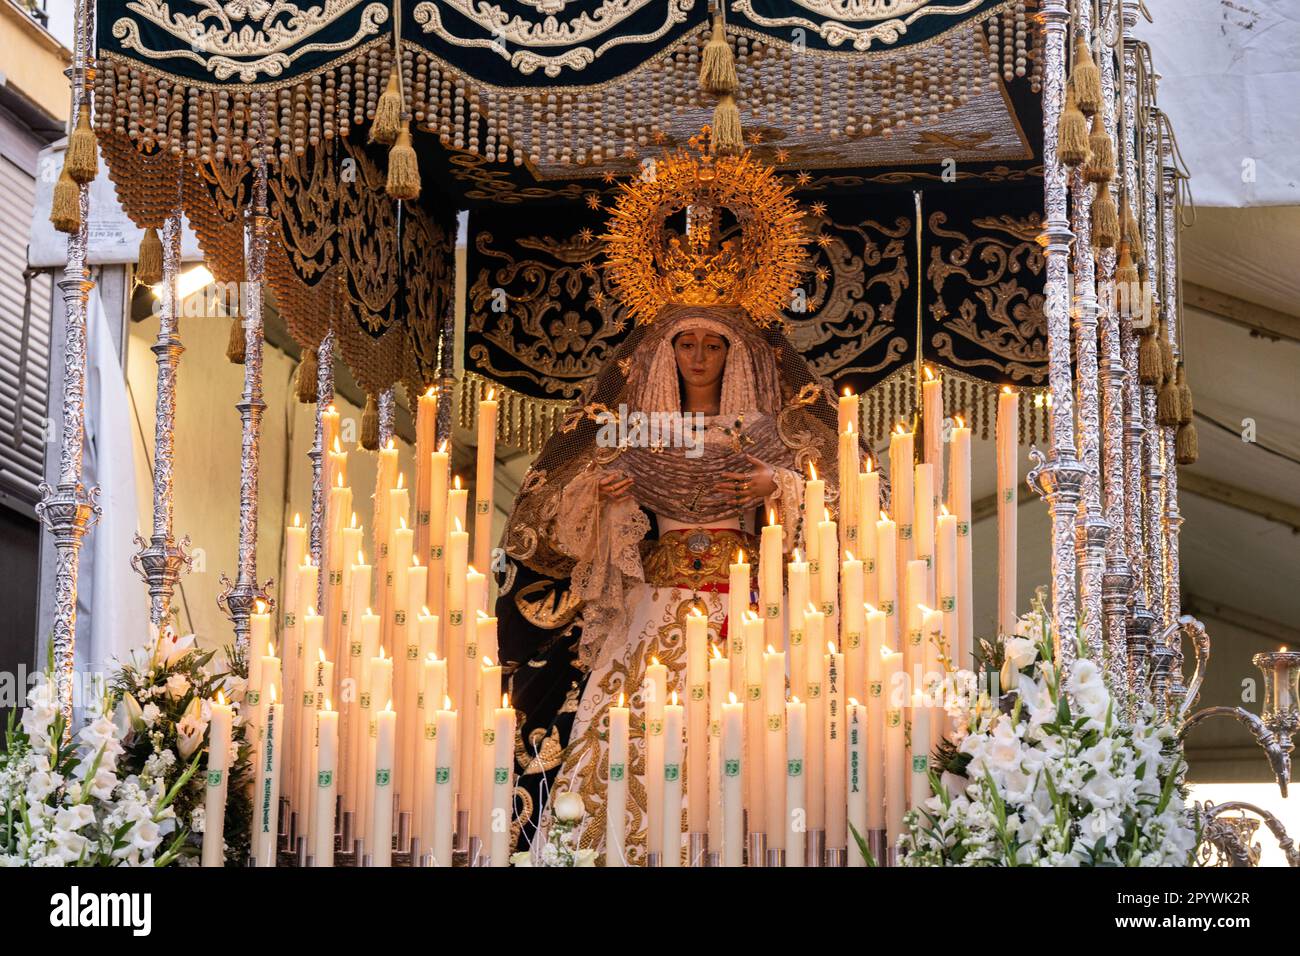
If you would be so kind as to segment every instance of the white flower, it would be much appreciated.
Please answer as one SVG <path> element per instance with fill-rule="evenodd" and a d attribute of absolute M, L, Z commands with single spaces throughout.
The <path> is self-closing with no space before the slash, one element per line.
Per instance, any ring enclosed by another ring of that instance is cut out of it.
<path fill-rule="evenodd" d="M 515 853 L 510 856 L 510 865 L 516 867 L 532 867 L 531 854 L 527 851 L 521 851 Z"/>
<path fill-rule="evenodd" d="M 202 743 L 207 727 L 207 722 L 202 715 L 202 701 L 196 697 L 191 702 L 181 719 L 176 725 L 177 739 L 177 748 L 182 758 L 188 760 Z"/>
<path fill-rule="evenodd" d="M 1034 662 L 1038 655 L 1038 649 L 1034 641 L 1024 637 L 1009 636 L 1003 641 L 1004 660 L 1010 662 L 1012 669 L 1021 670 Z"/>
<path fill-rule="evenodd" d="M 167 625 L 159 636 L 155 647 L 154 662 L 165 668 L 173 666 L 178 659 L 193 648 L 197 637 L 192 634 L 180 638 L 172 625 Z"/>
<path fill-rule="evenodd" d="M 581 849 L 575 853 L 573 867 L 594 867 L 597 854 L 596 849 Z"/>
<path fill-rule="evenodd" d="M 145 727 L 153 727 L 161 716 L 161 712 L 157 705 L 151 702 L 145 705 L 141 710 L 141 719 Z"/>
<path fill-rule="evenodd" d="M 173 672 L 168 678 L 165 684 L 167 694 L 173 699 L 179 699 L 185 695 L 189 690 L 191 685 L 187 677 L 183 673 L 177 672 Z"/>
<path fill-rule="evenodd" d="M 581 796 L 571 791 L 564 791 L 555 797 L 553 811 L 556 819 L 565 822 L 573 823 L 581 820 L 585 814 L 585 806 Z"/>

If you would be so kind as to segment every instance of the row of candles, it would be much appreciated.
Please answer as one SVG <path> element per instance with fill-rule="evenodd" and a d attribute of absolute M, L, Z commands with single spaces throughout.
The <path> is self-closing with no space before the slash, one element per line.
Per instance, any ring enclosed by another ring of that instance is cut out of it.
<path fill-rule="evenodd" d="M 769 848 L 794 843 L 793 831 L 826 829 L 829 847 L 843 847 L 847 821 L 860 832 L 898 829 L 911 767 L 904 741 L 922 758 L 943 730 L 930 696 L 912 698 L 910 722 L 886 695 L 896 674 L 908 674 L 916 695 L 945 670 L 961 666 L 971 650 L 970 431 L 959 419 L 946 437 L 940 383 L 927 372 L 922 388 L 925 447 L 915 465 L 915 434 L 900 426 L 890 438 L 891 509 L 882 510 L 879 472 L 859 461 L 857 396 L 840 398 L 840 476 L 839 522 L 825 508 L 825 482 L 812 473 L 804 486 L 802 553 L 786 564 L 775 513 L 760 536 L 758 614 L 750 612 L 750 568 L 741 555 L 731 569 L 728 654 L 713 653 L 690 619 L 684 715 L 666 697 L 666 673 L 651 667 L 643 697 L 650 849 L 669 814 L 660 801 L 680 800 L 682 779 L 710 781 L 687 794 L 688 830 L 711 833 L 710 845 L 740 852 L 722 831 L 740 818 L 725 798 L 740 799 L 753 831 L 767 831 Z M 254 854 L 265 866 L 273 859 L 279 795 L 286 797 L 319 865 L 333 856 L 336 799 L 352 816 L 373 862 L 388 860 L 394 809 L 411 815 L 414 831 L 438 864 L 449 865 L 452 827 L 475 834 L 493 864 L 504 865 L 513 779 L 514 713 L 503 696 L 486 577 L 469 564 L 468 495 L 450 475 L 447 451 L 433 446 L 438 394 L 420 396 L 417 418 L 415 527 L 409 526 L 410 500 L 392 443 L 380 451 L 374 499 L 375 566 L 366 563 L 352 501 L 334 408 L 322 412 L 328 488 L 323 544 L 327 578 L 318 612 L 318 569 L 306 554 L 306 531 L 297 519 L 286 531 L 286 579 L 280 639 L 286 660 L 274 655 L 270 614 L 253 615 L 246 718 L 257 759 Z M 496 407 L 490 396 L 480 403 L 474 561 L 484 568 L 489 555 Z M 999 537 L 1014 541 L 1016 396 L 1008 391 L 998 404 Z M 999 548 L 999 622 L 1014 622 L 1015 545 Z M 619 728 L 631 726 L 627 707 L 613 707 L 610 716 L 610 801 L 626 793 L 626 773 L 616 780 Z M 609 812 L 608 862 L 623 860 L 618 813 Z M 684 747 L 689 766 L 676 773 L 684 743 L 671 732 L 678 725 L 707 747 Z M 947 503 L 941 506 L 945 437 L 949 438 Z M 225 724 L 223 704 L 213 706 L 214 742 Z"/>

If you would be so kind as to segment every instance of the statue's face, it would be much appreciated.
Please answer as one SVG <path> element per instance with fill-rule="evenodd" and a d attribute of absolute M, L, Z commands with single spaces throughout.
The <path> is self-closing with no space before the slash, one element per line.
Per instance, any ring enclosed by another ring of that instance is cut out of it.
<path fill-rule="evenodd" d="M 729 348 L 726 340 L 717 334 L 699 329 L 689 329 L 678 334 L 673 343 L 678 369 L 687 384 L 694 387 L 705 387 L 718 385 L 721 381 Z"/>

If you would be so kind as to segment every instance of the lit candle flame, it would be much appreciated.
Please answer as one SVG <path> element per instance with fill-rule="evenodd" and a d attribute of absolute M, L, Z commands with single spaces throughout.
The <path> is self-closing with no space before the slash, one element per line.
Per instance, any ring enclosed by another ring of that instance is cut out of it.
<path fill-rule="evenodd" d="M 327 662 L 326 656 L 323 648 L 318 648 L 318 652 L 319 660 L 322 664 Z"/>
<path fill-rule="evenodd" d="M 850 697 L 848 702 L 851 707 L 858 707 L 860 702 L 854 697 Z"/>
<path fill-rule="evenodd" d="M 769 526 L 777 526 L 776 513 L 775 509 L 769 509 L 768 516 L 768 522 Z"/>
<path fill-rule="evenodd" d="M 853 392 L 850 386 L 844 386 L 843 393 L 844 397 L 853 397 Z"/>
<path fill-rule="evenodd" d="M 745 564 L 745 553 L 742 549 L 738 549 L 736 556 L 736 564 Z"/>
<path fill-rule="evenodd" d="M 625 706 L 625 694 L 621 690 L 620 694 L 618 704 L 617 706 L 621 708 Z"/>
<path fill-rule="evenodd" d="M 445 454 L 448 446 L 448 441 L 445 439 L 439 443 L 438 451 Z"/>
<path fill-rule="evenodd" d="M 400 490 L 404 487 L 404 473 L 399 472 L 397 477 L 396 488 Z"/>
<path fill-rule="evenodd" d="M 338 453 L 342 452 L 340 440 L 338 436 L 334 436 L 332 452 Z"/>
<path fill-rule="evenodd" d="M 733 705 L 737 704 L 737 698 L 735 692 L 729 692 L 729 703 Z"/>
<path fill-rule="evenodd" d="M 434 385 L 430 385 L 426 391 L 423 397 L 429 398 L 433 397 L 438 394 L 436 387 Z"/>
<path fill-rule="evenodd" d="M 832 519 L 828 508 L 823 508 L 823 521 L 830 522 Z"/>
<path fill-rule="evenodd" d="M 903 423 L 901 421 L 896 424 L 894 432 L 897 435 L 902 435 L 906 434 L 906 430 Z"/>
<path fill-rule="evenodd" d="M 494 666 L 492 659 L 488 656 L 484 654 L 483 661 L 483 666 L 489 668 Z"/>
<path fill-rule="evenodd" d="M 381 645 L 379 648 L 378 659 L 382 660 L 386 659 L 385 648 Z"/>
<path fill-rule="evenodd" d="M 830 655 L 834 656 L 836 652 L 836 647 L 834 641 L 828 641 L 828 651 Z"/>
<path fill-rule="evenodd" d="M 344 481 L 343 476 L 341 472 L 339 472 L 336 477 L 337 479 L 336 483 L 336 487 L 340 489 L 344 487 Z"/>
<path fill-rule="evenodd" d="M 276 686 L 273 682 L 270 686 L 270 700 L 273 705 L 277 702 L 277 691 Z"/>
<path fill-rule="evenodd" d="M 393 711 L 392 702 L 391 697 L 385 704 L 384 711 L 388 713 L 392 713 Z"/>
<path fill-rule="evenodd" d="M 355 512 L 352 512 L 351 516 L 350 527 L 354 529 L 359 528 L 359 523 L 358 518 Z"/>
<path fill-rule="evenodd" d="M 809 463 L 809 468 L 811 475 L 811 480 L 818 480 L 815 464 L 811 460 Z"/>
<path fill-rule="evenodd" d="M 940 505 L 941 512 L 941 516 L 948 516 L 950 513 L 945 503 Z"/>
<path fill-rule="evenodd" d="M 491 387 L 488 391 L 485 401 L 493 401 L 495 393 L 495 388 Z"/>
<path fill-rule="evenodd" d="M 267 656 L 271 657 L 275 656 L 274 646 L 272 641 L 268 639 L 267 646 Z"/>
<path fill-rule="evenodd" d="M 324 701 L 324 706 L 323 710 L 326 712 L 332 711 L 332 703 L 330 698 L 326 697 Z"/>
<path fill-rule="evenodd" d="M 652 656 L 651 661 L 651 666 L 659 666 L 659 661 L 657 656 Z"/>
<path fill-rule="evenodd" d="M 845 560 L 846 562 L 855 560 L 853 555 L 851 551 L 845 550 Z"/>
<path fill-rule="evenodd" d="M 365 566 L 365 558 L 364 553 L 362 549 L 358 549 L 357 554 L 357 565 Z"/>
<path fill-rule="evenodd" d="M 455 532 L 463 533 L 463 527 L 459 517 L 454 517 Z"/>
<path fill-rule="evenodd" d="M 846 422 L 846 434 L 851 434 L 854 432 L 852 419 Z"/>
<path fill-rule="evenodd" d="M 930 366 L 926 365 L 923 369 L 924 376 L 927 381 L 931 381 L 935 380 L 935 376 L 933 371 Z"/>
<path fill-rule="evenodd" d="M 805 612 L 805 614 L 815 614 L 820 613 L 817 607 L 810 601 L 807 605 Z"/>
<path fill-rule="evenodd" d="M 711 646 L 712 658 L 721 660 L 723 656 L 718 645 L 715 643 L 711 643 L 710 648 Z"/>
<path fill-rule="evenodd" d="M 882 509 L 880 512 L 880 521 L 885 522 L 890 521 L 889 515 Z"/>
<path fill-rule="evenodd" d="M 1002 388 L 1002 393 L 1009 395 L 1014 394 L 1013 389 L 1008 385 L 1004 385 Z"/>
<path fill-rule="evenodd" d="M 265 602 L 258 598 L 255 603 L 256 607 L 256 613 L 260 615 L 266 613 L 266 606 Z"/>
<path fill-rule="evenodd" d="M 455 490 L 461 490 L 461 481 L 459 475 L 453 475 L 453 481 Z"/>
<path fill-rule="evenodd" d="M 438 659 L 435 651 L 431 651 L 426 655 L 425 660 L 425 664 L 432 664 L 437 663 Z"/>
<path fill-rule="evenodd" d="M 502 709 L 509 709 L 509 700 L 508 693 L 503 693 L 502 697 L 501 706 Z"/>
<path fill-rule="evenodd" d="M 390 437 L 386 446 L 388 451 L 395 451 L 395 438 Z"/>
<path fill-rule="evenodd" d="M 958 428 L 966 428 L 964 418 L 959 415 L 954 417 L 954 419 Z"/>
<path fill-rule="evenodd" d="M 878 613 L 878 609 L 873 605 L 869 602 L 864 602 L 864 608 L 867 613 L 870 614 Z"/>
<path fill-rule="evenodd" d="M 452 710 L 452 703 L 451 699 L 448 695 L 444 695 L 444 705 L 443 709 L 448 711 Z"/>
<path fill-rule="evenodd" d="M 430 610 L 427 605 L 422 607 L 421 616 L 426 617 L 432 617 Z"/>
<path fill-rule="evenodd" d="M 692 608 L 691 614 L 693 618 L 698 619 L 704 617 L 698 605 Z"/>
<path fill-rule="evenodd" d="M 773 645 L 768 643 L 766 651 L 767 654 L 772 655 L 776 653 Z"/>
<path fill-rule="evenodd" d="M 799 698 L 795 695 L 791 697 L 790 702 L 794 704 L 800 703 Z"/>
<path fill-rule="evenodd" d="M 869 455 L 865 458 L 866 472 L 868 474 L 874 473 L 874 462 L 872 457 Z"/>
<path fill-rule="evenodd" d="M 293 527 L 302 527 L 301 517 L 300 513 L 295 512 L 293 519 Z"/>
<path fill-rule="evenodd" d="M 219 688 L 217 692 L 216 702 L 218 705 L 225 706 L 226 702 L 224 695 L 223 690 Z"/>
<path fill-rule="evenodd" d="M 413 567 L 419 567 L 420 563 L 419 558 L 417 554 L 412 554 L 412 560 L 411 562 Z"/>
<path fill-rule="evenodd" d="M 802 562 L 802 559 L 800 550 L 797 546 L 794 550 L 793 556 L 792 563 L 798 563 Z"/>
<path fill-rule="evenodd" d="M 677 693 L 675 689 L 670 694 L 671 702 L 670 700 L 671 706 L 677 706 L 678 702 Z"/>

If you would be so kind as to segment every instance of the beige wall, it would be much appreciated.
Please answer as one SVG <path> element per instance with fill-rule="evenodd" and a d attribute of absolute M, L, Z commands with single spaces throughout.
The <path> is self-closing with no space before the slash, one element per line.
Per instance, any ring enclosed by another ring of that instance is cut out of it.
<path fill-rule="evenodd" d="M 175 460 L 175 536 L 188 536 L 200 557 L 192 573 L 184 576 L 175 603 L 183 630 L 195 632 L 206 646 L 222 646 L 233 640 L 233 630 L 216 603 L 222 571 L 233 577 L 237 564 L 241 442 L 241 422 L 235 406 L 242 392 L 243 369 L 224 358 L 230 319 L 218 317 L 182 319 L 179 335 L 187 351 L 182 355 L 177 390 Z M 299 404 L 292 392 L 293 359 L 268 347 L 264 363 L 264 410 L 259 493 L 258 577 L 280 579 L 283 526 L 296 510 L 307 520 L 311 505 L 311 462 L 308 453 L 312 444 L 315 406 Z M 157 362 L 150 348 L 157 336 L 158 319 L 151 317 L 130 327 L 127 374 L 137 428 L 135 441 L 141 529 L 151 528 L 152 488 L 147 461 L 152 461 Z M 370 494 L 376 473 L 372 454 L 356 449 L 349 455 L 348 478 L 354 490 L 354 506 L 369 538 Z M 340 414 L 352 420 L 359 435 L 360 409 L 340 401 Z M 409 476 L 412 463 L 409 448 L 402 446 L 401 467 Z"/>
<path fill-rule="evenodd" d="M 0 0 L 0 42 L 3 46 L 3 70 L 6 82 L 55 118 L 66 121 L 70 107 L 70 91 L 63 71 L 70 62 L 71 53 L 10 0 Z"/>

